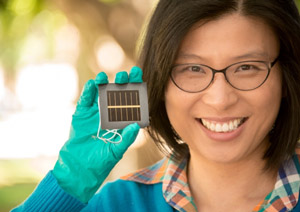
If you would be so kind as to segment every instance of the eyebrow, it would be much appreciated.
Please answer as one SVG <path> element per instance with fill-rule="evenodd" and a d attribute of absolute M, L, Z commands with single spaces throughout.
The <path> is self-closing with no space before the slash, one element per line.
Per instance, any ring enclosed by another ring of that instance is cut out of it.
<path fill-rule="evenodd" d="M 245 53 L 247 54 L 240 55 L 233 57 L 233 59 L 237 59 L 237 60 L 250 58 L 257 57 L 261 57 L 270 58 L 270 55 L 265 52 L 252 51 L 254 52 Z M 178 58 L 195 59 L 203 60 L 204 58 L 199 55 L 194 54 L 190 54 L 182 52 L 179 52 L 177 59 Z"/>
<path fill-rule="evenodd" d="M 256 52 L 251 52 L 241 55 L 234 57 L 236 59 L 243 59 L 257 57 L 261 57 L 268 58 L 269 60 L 270 56 L 270 55 L 265 52 L 260 52 L 254 51 Z"/>
<path fill-rule="evenodd" d="M 197 59 L 202 59 L 202 57 L 198 55 L 194 54 L 190 54 L 179 52 L 178 56 L 176 57 L 179 58 L 185 58 L 190 59 L 188 58 L 194 59 L 192 58 Z"/>

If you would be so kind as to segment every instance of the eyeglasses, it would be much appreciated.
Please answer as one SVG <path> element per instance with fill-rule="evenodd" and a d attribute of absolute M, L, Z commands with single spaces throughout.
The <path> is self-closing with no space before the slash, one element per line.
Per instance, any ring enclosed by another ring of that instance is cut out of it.
<path fill-rule="evenodd" d="M 267 79 L 269 75 L 271 68 L 275 65 L 278 60 L 278 56 L 273 62 L 257 61 L 244 61 L 232 64 L 221 70 L 217 70 L 205 65 L 199 64 L 179 64 L 172 67 L 171 74 L 171 79 L 176 86 L 183 91 L 193 93 L 200 92 L 208 88 L 213 81 L 216 73 L 223 73 L 227 82 L 234 88 L 242 91 L 246 91 L 253 90 L 261 86 Z"/>

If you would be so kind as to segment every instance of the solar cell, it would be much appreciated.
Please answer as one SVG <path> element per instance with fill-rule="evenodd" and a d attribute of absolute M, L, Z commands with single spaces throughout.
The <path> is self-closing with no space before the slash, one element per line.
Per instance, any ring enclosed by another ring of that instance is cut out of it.
<path fill-rule="evenodd" d="M 140 110 L 139 91 L 137 90 L 117 91 L 113 90 L 115 91 L 107 91 L 108 112 L 109 120 L 110 121 L 140 121 L 141 119 Z"/>
<path fill-rule="evenodd" d="M 131 123 L 137 122 L 141 127 L 145 127 L 149 124 L 148 103 L 147 90 L 146 83 L 137 83 L 121 84 L 117 84 L 109 83 L 111 84 L 99 85 L 99 99 L 101 122 L 101 129 L 120 129 L 126 126 Z"/>

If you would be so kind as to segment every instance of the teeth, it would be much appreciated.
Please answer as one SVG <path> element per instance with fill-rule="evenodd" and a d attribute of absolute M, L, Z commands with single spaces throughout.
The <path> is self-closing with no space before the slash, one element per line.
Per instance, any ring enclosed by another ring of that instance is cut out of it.
<path fill-rule="evenodd" d="M 242 118 L 238 118 L 240 119 L 237 119 L 230 121 L 226 123 L 214 123 L 207 121 L 209 120 L 201 119 L 204 126 L 208 129 L 214 132 L 229 132 L 234 130 L 238 128 L 241 123 L 243 119 Z"/>
<path fill-rule="evenodd" d="M 216 126 L 215 131 L 218 132 L 222 132 L 222 128 L 221 124 L 216 124 Z"/>

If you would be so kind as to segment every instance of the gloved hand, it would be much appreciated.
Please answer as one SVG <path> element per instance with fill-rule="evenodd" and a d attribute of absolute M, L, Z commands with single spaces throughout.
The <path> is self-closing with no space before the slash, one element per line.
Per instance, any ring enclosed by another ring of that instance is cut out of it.
<path fill-rule="evenodd" d="M 140 127 L 136 123 L 129 125 L 123 129 L 118 131 L 122 136 L 122 142 L 117 144 L 106 143 L 96 137 L 98 129 L 99 123 L 98 96 L 98 84 L 104 84 L 108 83 L 107 75 L 103 72 L 97 75 L 96 80 L 89 80 L 85 85 L 83 91 L 77 104 L 75 113 L 73 114 L 69 138 L 60 151 L 58 159 L 52 172 L 61 187 L 68 193 L 85 203 L 89 201 L 106 178 L 112 169 L 122 157 L 125 152 L 134 141 L 139 131 Z M 115 83 L 121 84 L 128 83 L 142 83 L 142 70 L 137 67 L 133 67 L 130 72 L 129 78 L 127 72 L 119 72 L 116 76 Z M 99 135 L 102 135 L 107 131 L 101 130 Z M 117 136 L 116 140 L 120 139 Z"/>

